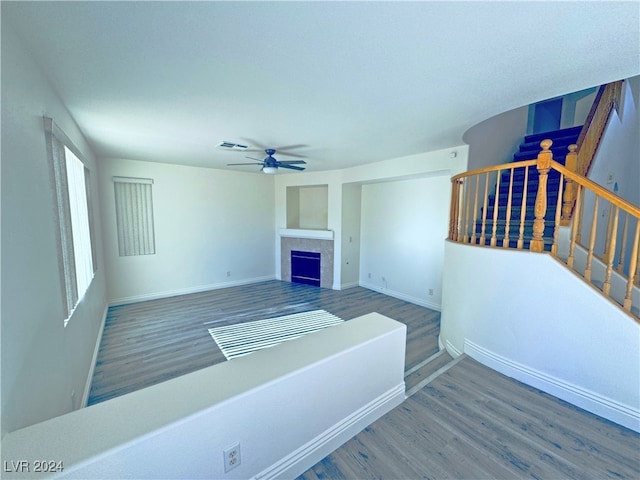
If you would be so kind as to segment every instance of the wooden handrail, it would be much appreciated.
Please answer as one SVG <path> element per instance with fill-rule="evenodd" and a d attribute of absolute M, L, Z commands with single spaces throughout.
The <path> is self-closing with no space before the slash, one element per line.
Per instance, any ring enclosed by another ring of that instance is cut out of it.
<path fill-rule="evenodd" d="M 578 160 L 577 166 L 579 172 L 586 176 L 588 172 L 596 152 L 601 140 L 612 110 L 618 108 L 622 91 L 622 80 L 600 86 L 585 122 L 577 140 Z"/>
<path fill-rule="evenodd" d="M 569 170 L 561 164 L 552 160 L 551 164 L 553 169 L 558 171 L 571 180 L 591 190 L 601 197 L 618 207 L 637 217 L 640 217 L 640 207 L 636 206 L 616 195 L 610 191 L 586 177 L 580 175 Z"/>
<path fill-rule="evenodd" d="M 486 173 L 496 172 L 500 170 L 508 170 L 512 168 L 517 168 L 531 166 L 535 166 L 537 162 L 536 158 L 531 160 L 527 160 L 486 167 L 484 167 L 477 169 L 461 173 L 454 176 L 451 179 L 452 182 L 468 177 L 474 176 Z"/>
<path fill-rule="evenodd" d="M 461 243 L 482 246 L 521 249 L 527 248 L 534 252 L 549 252 L 589 282 L 595 281 L 603 293 L 640 321 L 638 299 L 634 305 L 634 288 L 639 288 L 640 258 L 640 207 L 632 204 L 572 169 L 572 158 L 566 166 L 553 160 L 552 140 L 542 140 L 542 149 L 535 160 L 528 160 L 485 167 L 453 176 L 452 200 L 449 239 Z M 570 226 L 567 258 L 559 258 L 559 231 L 561 226 Z M 571 196 L 573 220 L 566 219 L 567 196 Z M 514 183 L 522 184 L 522 199 L 514 197 Z M 527 192 L 534 187 L 530 182 L 538 178 L 535 197 L 528 197 Z M 569 156 L 576 156 L 576 145 L 570 145 Z M 558 186 L 549 186 L 553 171 L 553 179 L 558 179 Z M 599 227 L 600 216 L 608 216 L 607 221 Z M 583 224 L 585 229 L 586 244 L 582 243 Z M 555 215 L 549 215 L 548 208 L 555 208 Z M 489 190 L 489 184 L 496 186 L 492 194 Z M 584 256 L 580 262 L 575 261 L 579 254 Z M 557 197 L 551 202 L 550 195 Z"/>

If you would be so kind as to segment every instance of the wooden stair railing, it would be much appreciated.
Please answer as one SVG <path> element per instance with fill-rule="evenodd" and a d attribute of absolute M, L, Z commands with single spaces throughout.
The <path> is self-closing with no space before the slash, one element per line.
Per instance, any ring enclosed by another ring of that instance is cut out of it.
<path fill-rule="evenodd" d="M 520 249 L 527 249 L 534 252 L 548 252 L 592 284 L 598 287 L 602 293 L 638 319 L 640 315 L 640 293 L 633 290 L 640 288 L 640 208 L 630 203 L 566 166 L 554 161 L 551 149 L 552 140 L 541 141 L 542 149 L 536 159 L 510 163 L 474 170 L 452 177 L 452 195 L 449 239 L 455 242 L 483 246 Z M 570 207 L 574 218 L 569 222 L 569 240 L 560 247 L 559 236 L 564 214 Z M 570 145 L 570 155 L 576 155 L 576 145 Z M 573 198 L 573 205 L 567 205 L 569 196 Z M 537 186 L 530 180 L 537 175 Z M 508 178 L 508 187 L 504 186 L 504 178 Z M 495 184 L 495 194 L 489 193 Z"/>
<path fill-rule="evenodd" d="M 621 80 L 600 86 L 589 113 L 573 150 L 569 149 L 572 155 L 571 161 L 568 154 L 565 164 L 570 171 L 578 173 L 583 176 L 587 175 L 596 153 L 613 110 L 618 110 L 622 92 L 623 79 Z M 574 190 L 567 188 L 562 215 L 562 225 L 567 226 L 571 218 L 575 202 Z"/>

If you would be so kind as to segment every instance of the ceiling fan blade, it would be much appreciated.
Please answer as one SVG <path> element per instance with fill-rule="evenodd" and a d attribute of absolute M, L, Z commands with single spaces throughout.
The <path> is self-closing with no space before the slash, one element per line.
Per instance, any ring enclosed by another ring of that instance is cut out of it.
<path fill-rule="evenodd" d="M 253 151 L 257 151 L 262 152 L 269 147 L 264 145 L 259 142 L 255 141 L 256 140 L 246 137 L 241 137 L 240 139 L 246 142 L 251 147 L 247 150 Z"/>
<path fill-rule="evenodd" d="M 251 159 L 259 162 L 263 162 L 263 159 L 259 159 L 252 157 L 246 156 L 245 158 Z"/>
<path fill-rule="evenodd" d="M 257 163 L 237 163 L 227 164 L 227 166 L 247 165 L 263 165 L 263 163 L 261 162 Z"/>
<path fill-rule="evenodd" d="M 299 167 L 294 165 L 282 164 L 282 163 L 278 166 L 281 168 L 291 169 L 300 171 L 305 170 L 305 167 Z"/>
<path fill-rule="evenodd" d="M 279 161 L 280 164 L 286 164 L 290 165 L 295 164 L 306 164 L 306 161 L 302 160 L 286 160 L 284 161 Z"/>
<path fill-rule="evenodd" d="M 307 158 L 306 156 L 299 153 L 293 152 L 289 152 L 282 150 L 283 151 L 279 150 L 276 149 L 276 154 L 275 152 L 274 156 L 292 156 L 302 158 Z"/>

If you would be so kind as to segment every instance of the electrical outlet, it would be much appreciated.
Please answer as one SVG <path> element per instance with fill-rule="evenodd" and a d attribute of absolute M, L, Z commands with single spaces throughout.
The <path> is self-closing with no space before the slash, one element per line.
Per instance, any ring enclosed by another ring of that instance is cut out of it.
<path fill-rule="evenodd" d="M 240 445 L 241 444 L 237 443 L 236 444 L 228 448 L 223 451 L 224 471 L 226 473 L 240 465 L 241 462 Z"/>
<path fill-rule="evenodd" d="M 227 271 L 227 277 L 230 277 L 231 276 L 231 272 L 229 271 Z"/>
<path fill-rule="evenodd" d="M 371 273 L 368 273 L 368 277 L 370 280 L 372 276 Z"/>
<path fill-rule="evenodd" d="M 434 290 L 430 288 L 428 291 L 429 296 L 433 296 L 434 292 Z"/>

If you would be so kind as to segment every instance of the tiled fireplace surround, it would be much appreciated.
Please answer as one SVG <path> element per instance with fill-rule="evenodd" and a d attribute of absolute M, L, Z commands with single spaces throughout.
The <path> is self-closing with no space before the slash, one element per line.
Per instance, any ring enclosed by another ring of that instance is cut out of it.
<path fill-rule="evenodd" d="M 280 233 L 281 245 L 281 277 L 283 281 L 291 282 L 291 250 L 321 253 L 321 274 L 320 287 L 325 288 L 332 288 L 333 284 L 334 248 L 333 232 L 328 231 L 290 230 L 282 230 Z"/>

